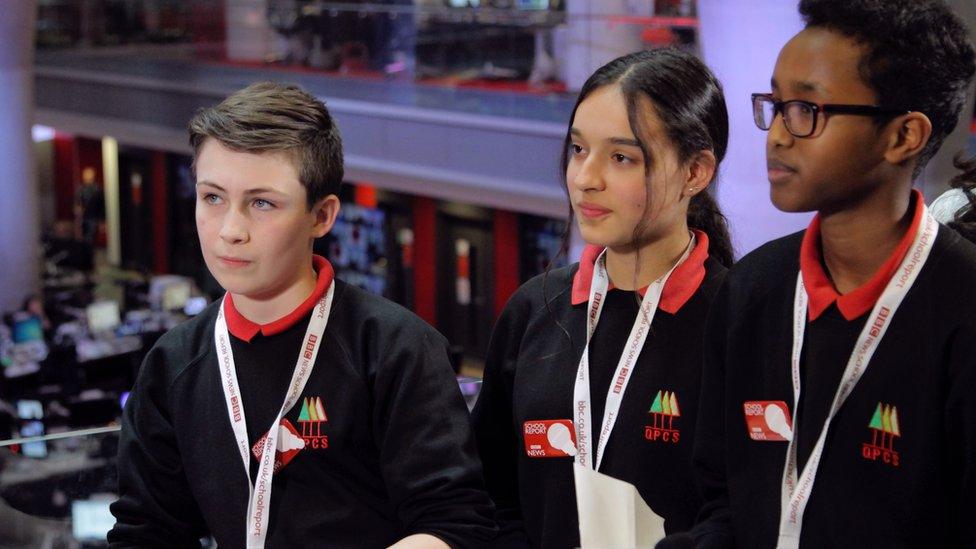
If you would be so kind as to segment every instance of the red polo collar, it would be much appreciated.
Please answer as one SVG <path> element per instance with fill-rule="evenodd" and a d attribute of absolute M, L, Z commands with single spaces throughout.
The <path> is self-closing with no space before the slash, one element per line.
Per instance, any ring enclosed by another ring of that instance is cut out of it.
<path fill-rule="evenodd" d="M 821 238 L 819 214 L 814 217 L 804 235 L 800 253 L 800 268 L 808 297 L 808 317 L 810 321 L 816 320 L 835 301 L 843 317 L 849 321 L 864 315 L 874 306 L 906 254 L 921 224 L 924 200 L 919 190 L 912 190 L 912 200 L 915 208 L 911 225 L 894 251 L 868 282 L 844 295 L 838 293 L 826 272 L 821 260 Z"/>
<path fill-rule="evenodd" d="M 674 315 L 691 298 L 700 286 L 706 275 L 704 263 L 708 256 L 709 239 L 704 232 L 692 229 L 696 237 L 696 244 L 686 260 L 677 267 L 665 284 L 659 306 L 662 310 Z M 604 248 L 597 246 L 587 245 L 582 254 L 577 272 L 574 276 L 571 299 L 573 306 L 588 302 L 595 262 Z M 638 290 L 642 296 L 646 292 L 647 286 Z M 611 282 L 610 289 L 614 288 Z"/>
<path fill-rule="evenodd" d="M 329 261 L 319 255 L 312 255 L 313 268 L 318 274 L 315 288 L 310 296 L 289 314 L 272 322 L 263 325 L 253 322 L 242 315 L 236 308 L 233 302 L 232 294 L 228 293 L 225 300 L 224 311 L 229 332 L 238 339 L 249 342 L 259 333 L 267 337 L 280 333 L 292 327 L 309 314 L 329 287 L 334 278 L 334 271 Z"/>

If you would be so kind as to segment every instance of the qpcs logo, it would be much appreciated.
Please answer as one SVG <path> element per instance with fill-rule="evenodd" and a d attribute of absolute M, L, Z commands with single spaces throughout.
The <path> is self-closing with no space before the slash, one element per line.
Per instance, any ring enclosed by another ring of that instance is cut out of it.
<path fill-rule="evenodd" d="M 322 424 L 328 421 L 324 406 L 320 397 L 312 397 L 303 399 L 303 405 L 298 418 L 298 422 L 302 428 L 302 438 L 308 447 L 312 449 L 321 449 L 328 448 L 328 437 L 321 434 L 321 430 Z"/>
<path fill-rule="evenodd" d="M 899 467 L 900 461 L 899 453 L 893 449 L 894 439 L 901 436 L 897 407 L 879 402 L 867 427 L 872 431 L 872 441 L 862 443 L 862 458 L 873 461 L 880 461 L 892 467 Z"/>
<path fill-rule="evenodd" d="M 653 424 L 645 426 L 644 436 L 647 440 L 655 442 L 678 443 L 680 438 L 680 429 L 674 425 L 674 419 L 681 416 L 677 398 L 674 392 L 664 391 L 658 391 L 648 413 L 651 417 Z"/>
<path fill-rule="evenodd" d="M 278 472 L 295 458 L 298 453 L 304 450 L 319 450 L 328 448 L 328 436 L 321 433 L 322 423 L 328 422 L 325 410 L 320 397 L 303 398 L 303 404 L 297 421 L 301 428 L 301 434 L 287 418 L 283 418 L 279 424 L 279 428 L 274 468 L 274 474 Z M 257 460 L 260 461 L 268 434 L 266 433 L 252 446 L 252 452 Z"/>

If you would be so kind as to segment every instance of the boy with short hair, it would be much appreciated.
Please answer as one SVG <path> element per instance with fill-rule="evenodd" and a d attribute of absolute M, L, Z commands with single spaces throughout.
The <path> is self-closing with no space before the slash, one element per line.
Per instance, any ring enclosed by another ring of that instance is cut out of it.
<path fill-rule="evenodd" d="M 194 116 L 189 126 L 197 179 L 196 221 L 205 264 L 227 292 L 223 299 L 161 338 L 147 356 L 125 410 L 119 456 L 120 498 L 111 508 L 118 521 L 108 536 L 112 546 L 197 546 L 200 538 L 211 534 L 221 547 L 437 547 L 477 545 L 492 536 L 491 505 L 486 495 L 465 408 L 448 360 L 445 338 L 405 309 L 334 278 L 330 262 L 312 253 L 312 242 L 330 231 L 340 208 L 337 194 L 343 177 L 341 138 L 324 104 L 299 88 L 266 82 L 252 85 Z"/>
<path fill-rule="evenodd" d="M 806 231 L 770 242 L 746 257 L 731 270 L 715 302 L 706 332 L 706 356 L 695 458 L 707 502 L 693 534 L 698 547 L 957 547 L 976 543 L 976 346 L 976 247 L 933 220 L 911 183 L 957 123 L 976 65 L 965 27 L 940 0 L 802 0 L 799 7 L 807 26 L 781 50 L 772 79 L 772 93 L 753 95 L 757 126 L 768 131 L 767 156 L 772 200 L 780 210 L 818 212 Z"/>

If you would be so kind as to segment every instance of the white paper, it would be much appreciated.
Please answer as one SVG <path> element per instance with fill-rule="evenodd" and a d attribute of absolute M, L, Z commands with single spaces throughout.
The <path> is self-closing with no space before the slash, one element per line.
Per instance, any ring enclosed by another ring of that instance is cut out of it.
<path fill-rule="evenodd" d="M 608 476 L 575 463 L 574 472 L 581 544 L 583 549 L 653 548 L 665 535 L 663 518 L 653 512 L 642 498 L 634 485 Z"/>

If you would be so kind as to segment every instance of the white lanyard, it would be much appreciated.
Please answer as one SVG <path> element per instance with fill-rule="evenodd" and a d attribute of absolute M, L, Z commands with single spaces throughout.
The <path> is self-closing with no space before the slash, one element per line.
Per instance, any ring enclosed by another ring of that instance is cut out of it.
<path fill-rule="evenodd" d="M 625 391 L 656 312 L 666 282 L 676 267 L 686 260 L 696 243 L 693 233 L 688 248 L 669 271 L 650 285 L 645 293 L 638 314 L 620 358 L 607 394 L 601 432 L 597 442 L 597 454 L 595 470 L 599 470 L 606 444 L 614 426 Z M 589 374 L 589 344 L 600 317 L 609 285 L 605 264 L 606 249 L 595 260 L 588 303 L 586 342 L 579 364 L 574 390 L 574 408 L 577 445 L 577 460 L 579 464 L 588 468 L 594 468 L 591 447 L 592 425 Z"/>
<path fill-rule="evenodd" d="M 236 368 L 223 309 L 226 298 L 220 305 L 214 332 L 225 399 L 229 417 L 237 442 L 247 477 L 249 492 L 247 512 L 247 530 L 246 545 L 248 549 L 264 547 L 269 519 L 269 507 L 280 422 L 285 413 L 293 407 L 300 397 L 313 368 L 330 312 L 334 290 L 333 282 L 313 311 L 285 399 L 268 433 L 262 449 L 255 487 L 250 478 L 250 448 L 243 406 L 237 387 Z"/>
<path fill-rule="evenodd" d="M 808 297 L 802 281 L 802 274 L 798 275 L 794 304 L 793 342 L 791 360 L 794 399 L 793 436 L 789 443 L 781 490 L 781 515 L 777 547 L 782 549 L 799 547 L 803 513 L 811 495 L 830 423 L 861 378 L 903 299 L 914 283 L 932 248 L 938 228 L 938 223 L 923 204 L 922 225 L 915 235 L 911 247 L 879 298 L 857 340 L 840 382 L 819 437 L 798 479 L 796 442 L 799 423 L 797 405 L 800 395 L 800 363 L 807 312 Z"/>

